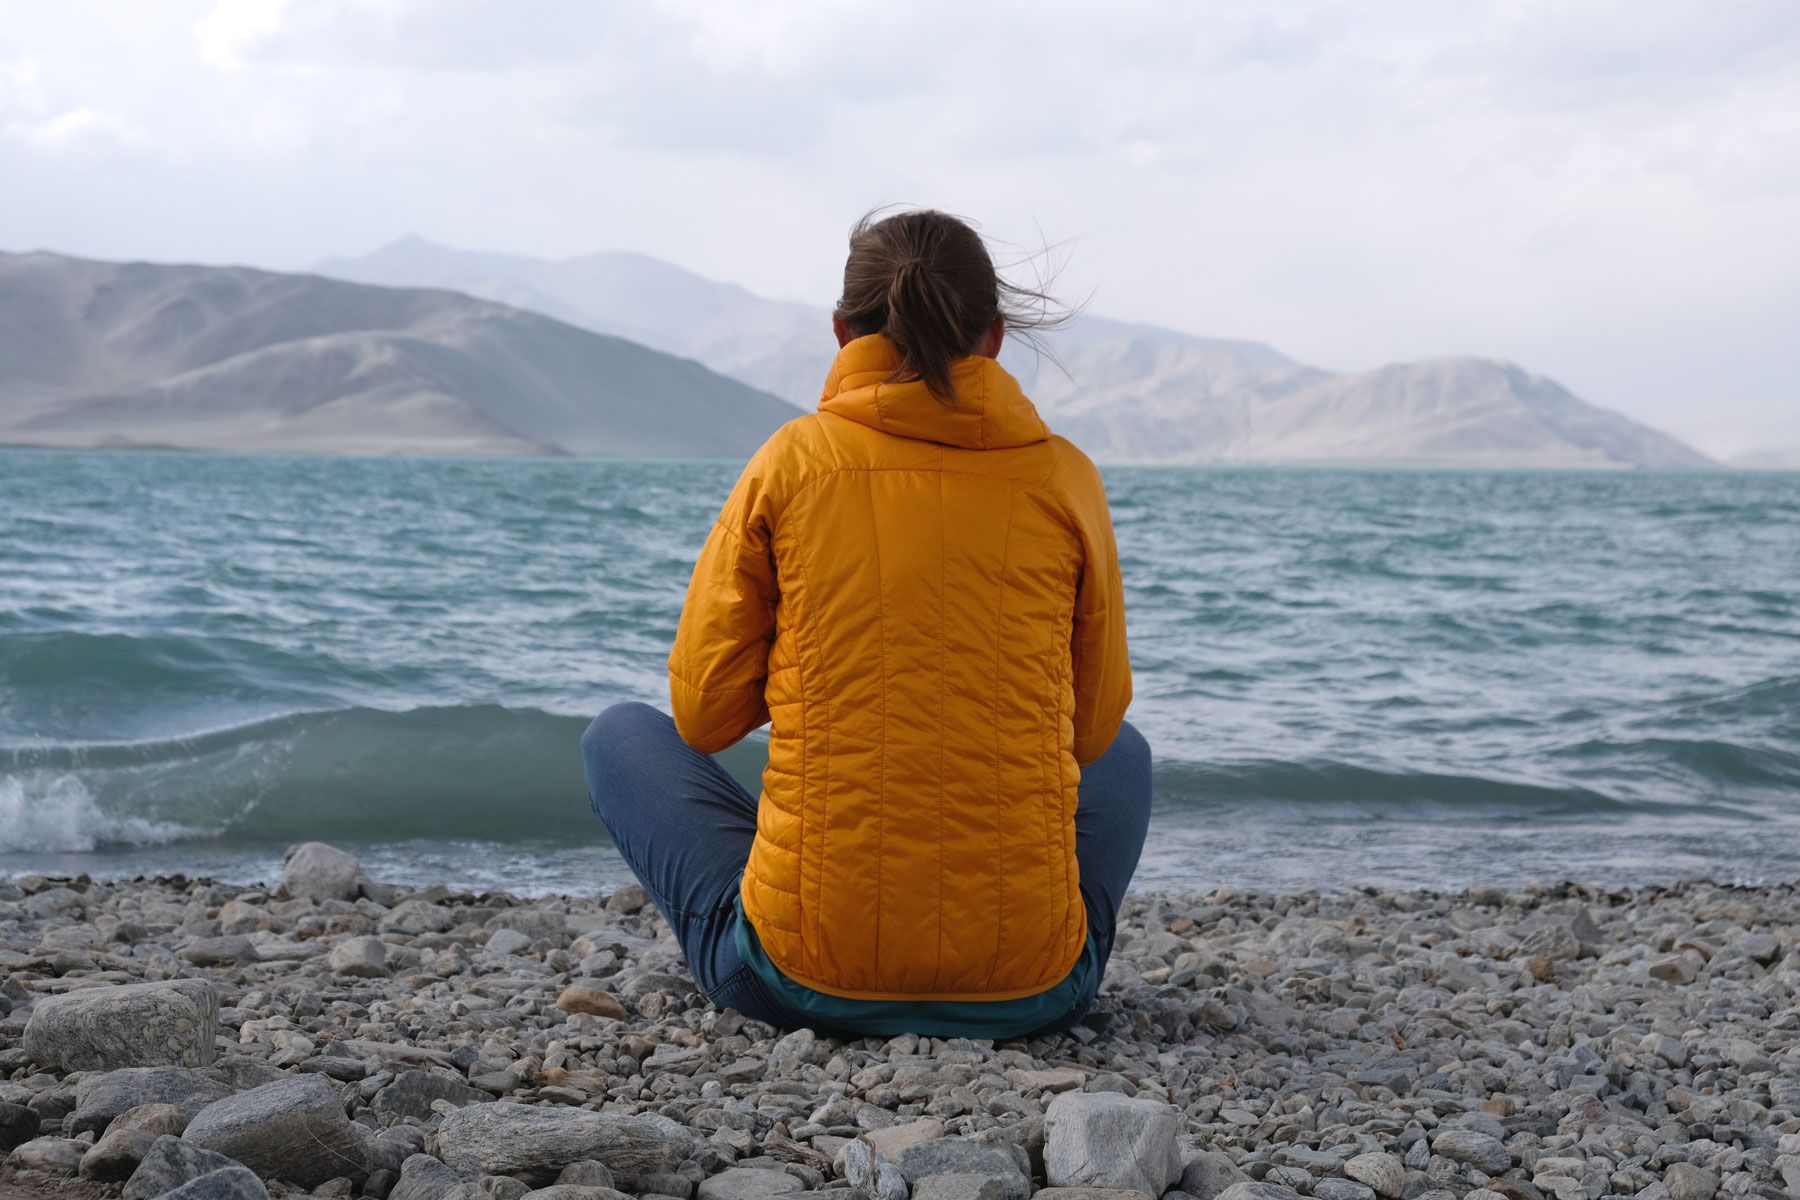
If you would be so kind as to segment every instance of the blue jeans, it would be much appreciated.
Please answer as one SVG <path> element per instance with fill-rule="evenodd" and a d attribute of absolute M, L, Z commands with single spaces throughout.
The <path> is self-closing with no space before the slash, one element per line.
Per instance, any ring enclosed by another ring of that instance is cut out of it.
<path fill-rule="evenodd" d="M 581 739 L 591 802 L 621 854 L 671 926 L 700 989 L 718 1005 L 786 1029 L 808 1024 L 772 998 L 737 952 L 735 896 L 755 837 L 758 801 L 713 758 L 683 743 L 670 717 L 646 704 L 621 702 L 595 718 Z M 1041 1033 L 1069 1027 L 1085 1013 L 1100 982 L 1113 945 L 1119 908 L 1144 845 L 1151 800 L 1150 750 L 1142 734 L 1126 723 L 1105 755 L 1082 770 L 1075 821 L 1080 887 L 1099 961 L 1088 992 L 1064 1020 Z"/>

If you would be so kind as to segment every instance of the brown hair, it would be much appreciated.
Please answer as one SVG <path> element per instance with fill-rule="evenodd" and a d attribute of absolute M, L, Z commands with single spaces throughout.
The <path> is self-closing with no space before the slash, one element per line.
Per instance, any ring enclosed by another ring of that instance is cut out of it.
<path fill-rule="evenodd" d="M 953 359 L 973 354 L 995 317 L 1003 317 L 1009 335 L 1016 331 L 1042 352 L 1035 331 L 1063 324 L 1070 316 L 1044 290 L 1014 285 L 1000 276 L 982 238 L 967 221 L 938 210 L 908 211 L 877 219 L 878 209 L 863 216 L 851 230 L 842 297 L 834 311 L 857 337 L 880 333 L 894 343 L 903 361 L 888 382 L 922 380 L 939 399 L 953 403 L 950 368 Z"/>

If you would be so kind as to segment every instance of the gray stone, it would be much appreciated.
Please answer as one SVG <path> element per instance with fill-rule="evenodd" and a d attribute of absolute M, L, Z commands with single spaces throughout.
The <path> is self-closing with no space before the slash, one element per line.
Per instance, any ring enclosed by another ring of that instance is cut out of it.
<path fill-rule="evenodd" d="M 242 1166 L 232 1165 L 188 1181 L 165 1195 L 161 1200 L 268 1200 L 268 1191 L 260 1179 L 250 1170 Z"/>
<path fill-rule="evenodd" d="M 1068 1092 L 1057 1095 L 1046 1111 L 1044 1162 L 1047 1180 L 1051 1187 L 1081 1187 L 1137 1191 L 1153 1198 L 1161 1196 L 1184 1173 L 1176 1140 L 1182 1126 L 1179 1111 L 1168 1105 L 1111 1092 Z"/>
<path fill-rule="evenodd" d="M 1765 966 L 1774 962 L 1781 954 L 1782 946 L 1779 940 L 1772 933 L 1746 933 L 1735 940 L 1735 948 L 1747 957 Z"/>
<path fill-rule="evenodd" d="M 24 1143 L 14 1149 L 7 1160 L 9 1166 L 56 1173 L 74 1173 L 88 1148 L 87 1143 L 58 1137 L 40 1137 Z"/>
<path fill-rule="evenodd" d="M 1378 1194 L 1391 1200 L 1399 1200 L 1405 1190 L 1406 1176 L 1404 1164 L 1390 1153 L 1364 1153 L 1349 1159 L 1343 1166 L 1344 1173 L 1351 1179 L 1366 1185 Z"/>
<path fill-rule="evenodd" d="M 873 1177 L 867 1189 L 873 1200 L 908 1200 L 910 1189 L 905 1177 L 895 1165 L 885 1160 L 876 1163 Z"/>
<path fill-rule="evenodd" d="M 152 1103 L 130 1109 L 113 1120 L 106 1132 L 83 1157 L 79 1171 L 82 1178 L 108 1182 L 125 1180 L 131 1176 L 159 1138 L 168 1135 L 179 1135 L 190 1121 L 190 1115 L 175 1105 Z"/>
<path fill-rule="evenodd" d="M 1129 1190 L 1094 1188 L 1068 1188 L 1046 1187 L 1035 1192 L 1032 1200 L 1135 1200 L 1142 1194 Z"/>
<path fill-rule="evenodd" d="M 1290 1145 L 1276 1148 L 1273 1153 L 1274 1161 L 1285 1165 L 1299 1167 L 1315 1175 L 1335 1174 L 1343 1169 L 1345 1160 L 1342 1156 L 1325 1151 L 1313 1150 L 1303 1145 Z"/>
<path fill-rule="evenodd" d="M 40 1127 L 40 1117 L 36 1111 L 24 1105 L 0 1102 L 0 1153 L 7 1152 L 37 1137 Z"/>
<path fill-rule="evenodd" d="M 436 1158 L 426 1154 L 414 1154 L 404 1160 L 399 1176 L 387 1200 L 444 1200 L 464 1182 L 459 1176 Z"/>
<path fill-rule="evenodd" d="M 817 1054 L 817 1035 L 810 1029 L 802 1028 L 788 1033 L 775 1043 L 768 1058 L 771 1065 L 807 1063 L 813 1062 Z"/>
<path fill-rule="evenodd" d="M 1215 1151 L 1202 1151 L 1186 1159 L 1179 1182 L 1179 1190 L 1199 1200 L 1213 1200 L 1233 1184 L 1250 1182 L 1249 1176 L 1226 1155 Z"/>
<path fill-rule="evenodd" d="M 605 1163 L 590 1159 L 572 1163 L 562 1169 L 556 1181 L 558 1185 L 586 1187 L 615 1188 L 615 1181 L 612 1173 Z"/>
<path fill-rule="evenodd" d="M 221 907 L 218 917 L 221 935 L 244 935 L 274 928 L 276 923 L 266 908 L 239 900 L 233 900 Z"/>
<path fill-rule="evenodd" d="M 233 1157 L 264 1177 L 275 1177 L 310 1188 L 339 1176 L 362 1176 L 368 1171 L 363 1130 L 349 1122 L 336 1090 L 320 1075 L 295 1075 L 212 1103 L 194 1118 L 182 1137 L 188 1143 Z"/>
<path fill-rule="evenodd" d="M 386 959 L 386 946 L 376 937 L 364 935 L 347 938 L 332 949 L 327 960 L 327 968 L 337 974 L 354 977 L 373 978 L 387 974 Z"/>
<path fill-rule="evenodd" d="M 800 1190 L 796 1179 L 784 1171 L 753 1168 L 733 1167 L 701 1181 L 698 1188 L 698 1200 L 759 1200 Z"/>
<path fill-rule="evenodd" d="M 518 1200 L 634 1200 L 630 1195 L 607 1186 L 564 1184 L 558 1183 L 545 1188 L 523 1192 Z"/>
<path fill-rule="evenodd" d="M 1399 1094 L 1409 1092 L 1418 1079 L 1417 1066 L 1404 1060 L 1391 1060 L 1371 1066 L 1355 1075 L 1355 1082 L 1367 1085 L 1385 1087 Z"/>
<path fill-rule="evenodd" d="M 439 905 L 420 901 L 407 901 L 398 905 L 380 920 L 378 927 L 382 933 L 397 933 L 410 936 L 447 931 L 455 925 L 455 918 L 449 909 Z"/>
<path fill-rule="evenodd" d="M 1568 926 L 1563 924 L 1553 924 L 1529 932 L 1520 943 L 1521 955 L 1527 958 L 1541 956 L 1553 962 L 1564 961 L 1574 961 L 1580 957 L 1582 948 L 1578 939 Z"/>
<path fill-rule="evenodd" d="M 243 1091 L 287 1077 L 285 1072 L 260 1059 L 235 1055 L 231 1055 L 220 1059 L 206 1071 L 207 1075 L 227 1084 L 233 1091 Z"/>
<path fill-rule="evenodd" d="M 1301 1194 L 1290 1188 L 1276 1184 L 1253 1182 L 1241 1182 L 1232 1185 L 1219 1194 L 1218 1200 L 1299 1200 Z"/>
<path fill-rule="evenodd" d="M 431 1107 L 435 1101 L 444 1100 L 458 1107 L 473 1103 L 491 1101 L 491 1095 L 463 1083 L 421 1070 L 407 1070 L 398 1075 L 393 1082 L 376 1092 L 370 1104 L 371 1111 L 384 1116 L 413 1117 L 423 1121 L 431 1119 L 435 1110 Z"/>
<path fill-rule="evenodd" d="M 238 1165 L 229 1157 L 188 1144 L 177 1136 L 163 1135 L 156 1140 L 126 1183 L 122 1193 L 123 1200 L 153 1200 L 189 1181 L 219 1170 Z"/>
<path fill-rule="evenodd" d="M 135 1171 L 154 1144 L 164 1134 L 138 1129 L 119 1129 L 110 1131 L 98 1140 L 82 1159 L 78 1170 L 82 1178 L 100 1181 L 119 1181 L 128 1179 Z"/>
<path fill-rule="evenodd" d="M 1490 1113 L 1476 1111 L 1458 1114 L 1442 1121 L 1440 1127 L 1444 1129 L 1463 1129 L 1485 1134 L 1500 1141 L 1506 1141 L 1508 1132 L 1503 1122 L 1498 1118 Z"/>
<path fill-rule="evenodd" d="M 837 1162 L 847 1182 L 854 1188 L 868 1189 L 874 1180 L 878 1163 L 886 1161 L 865 1139 L 853 1139 L 843 1147 Z"/>
<path fill-rule="evenodd" d="M 923 1177 L 913 1186 L 911 1194 L 913 1200 L 1008 1200 L 1010 1182 L 1007 1177 L 968 1173 L 951 1172 Z M 1127 1193 L 1135 1198 L 1138 1193 Z"/>
<path fill-rule="evenodd" d="M 920 1181 L 930 1176 L 947 1174 L 981 1176 L 1000 1180 L 1004 1188 L 1004 1200 L 1028 1200 L 1031 1189 L 1026 1166 L 1019 1160 L 1026 1155 L 1022 1148 L 965 1138 L 942 1137 L 907 1147 L 892 1162 L 916 1193 Z"/>
<path fill-rule="evenodd" d="M 1712 1200 L 1719 1187 L 1719 1177 L 1715 1172 L 1683 1162 L 1675 1162 L 1667 1168 L 1663 1180 L 1671 1200 Z"/>
<path fill-rule="evenodd" d="M 521 1200 L 532 1192 L 530 1185 L 512 1176 L 483 1176 L 476 1184 L 491 1200 Z M 567 1193 L 584 1193 L 591 1190 L 608 1192 L 612 1189 L 591 1189 L 579 1186 L 552 1185 L 549 1189 L 539 1189 L 539 1193 L 562 1191 L 565 1195 L 565 1200 L 580 1200 L 579 1196 Z"/>
<path fill-rule="evenodd" d="M 665 1117 L 648 1115 L 630 1116 L 567 1108 L 541 1108 L 503 1102 L 467 1106 L 444 1116 L 434 1139 L 438 1157 L 461 1175 L 516 1174 L 537 1185 L 549 1185 L 566 1165 L 590 1158 L 608 1164 L 622 1190 L 639 1191 L 639 1179 L 671 1170 L 692 1152 L 695 1134 Z"/>
<path fill-rule="evenodd" d="M 1492 1136 L 1474 1131 L 1453 1129 L 1439 1132 L 1430 1142 L 1434 1153 L 1456 1162 L 1469 1164 L 1489 1175 L 1498 1175 L 1510 1168 L 1512 1162 L 1511 1153 L 1505 1145 Z"/>
<path fill-rule="evenodd" d="M 944 1137 L 947 1130 L 943 1122 L 932 1118 L 924 1118 L 877 1129 L 866 1130 L 859 1136 L 881 1156 L 891 1162 L 908 1147 Z"/>
<path fill-rule="evenodd" d="M 191 1118 L 208 1105 L 231 1094 L 232 1088 L 199 1072 L 180 1067 L 137 1067 L 84 1076 L 76 1086 L 76 1109 L 65 1121 L 65 1129 L 71 1133 L 102 1132 L 121 1114 L 145 1105 L 173 1105 Z"/>
<path fill-rule="evenodd" d="M 634 914 L 650 903 L 647 891 L 639 884 L 634 882 L 623 886 L 613 892 L 606 900 L 605 907 L 608 912 L 627 914 Z"/>
<path fill-rule="evenodd" d="M 1694 960 L 1699 957 L 1690 953 L 1657 961 L 1648 968 L 1648 974 L 1652 978 L 1673 984 L 1684 986 L 1693 982 L 1699 969 Z"/>
<path fill-rule="evenodd" d="M 363 871 L 358 859 L 325 843 L 308 842 L 293 848 L 289 854 L 281 884 L 290 897 L 323 900 L 355 901 L 359 895 Z"/>
<path fill-rule="evenodd" d="M 246 936 L 234 935 L 200 939 L 187 947 L 181 953 L 183 958 L 196 965 L 206 967 L 230 966 L 260 961 L 256 946 Z"/>
<path fill-rule="evenodd" d="M 1349 1179 L 1323 1178 L 1317 1180 L 1312 1184 L 1311 1191 L 1315 1200 L 1374 1200 L 1377 1194 L 1375 1190 L 1367 1184 Z"/>
<path fill-rule="evenodd" d="M 493 932 L 485 943 L 485 949 L 496 954 L 505 955 L 515 954 L 529 949 L 533 943 L 531 937 L 515 929 L 503 928 Z"/>
<path fill-rule="evenodd" d="M 112 1071 L 120 1068 L 171 1065 L 202 1068 L 213 1060 L 219 998 L 210 983 L 202 980 L 180 980 L 87 988 L 41 999 L 33 1008 L 21 1044 L 31 1061 L 64 1071 Z"/>
<path fill-rule="evenodd" d="M 672 1197 L 676 1200 L 693 1200 L 696 1189 L 696 1180 L 689 1175 L 678 1173 L 661 1173 L 647 1177 L 640 1182 L 646 1190 L 641 1195 L 652 1194 L 663 1197 Z"/>

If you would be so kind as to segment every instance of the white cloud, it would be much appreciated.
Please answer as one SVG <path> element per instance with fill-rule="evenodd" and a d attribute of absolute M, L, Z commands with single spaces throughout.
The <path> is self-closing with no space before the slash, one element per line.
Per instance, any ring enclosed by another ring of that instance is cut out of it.
<path fill-rule="evenodd" d="M 126 118 L 118 113 L 82 105 L 22 128 L 21 133 L 25 140 L 40 146 L 55 147 L 97 143 L 114 143 L 141 146 L 146 140 L 143 133 Z"/>
<path fill-rule="evenodd" d="M 282 33 L 289 16 L 289 0 L 218 0 L 213 9 L 194 26 L 198 50 L 203 60 L 212 65 L 228 69 L 242 69 L 262 53 L 267 44 Z"/>

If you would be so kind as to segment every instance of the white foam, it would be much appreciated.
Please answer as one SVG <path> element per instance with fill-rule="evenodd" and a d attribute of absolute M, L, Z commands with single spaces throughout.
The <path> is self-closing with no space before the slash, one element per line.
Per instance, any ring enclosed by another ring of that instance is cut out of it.
<path fill-rule="evenodd" d="M 103 813 L 85 784 L 75 775 L 0 778 L 0 853 L 89 853 L 103 846 L 135 846 L 164 844 L 195 835 L 197 831 L 178 825 Z"/>

